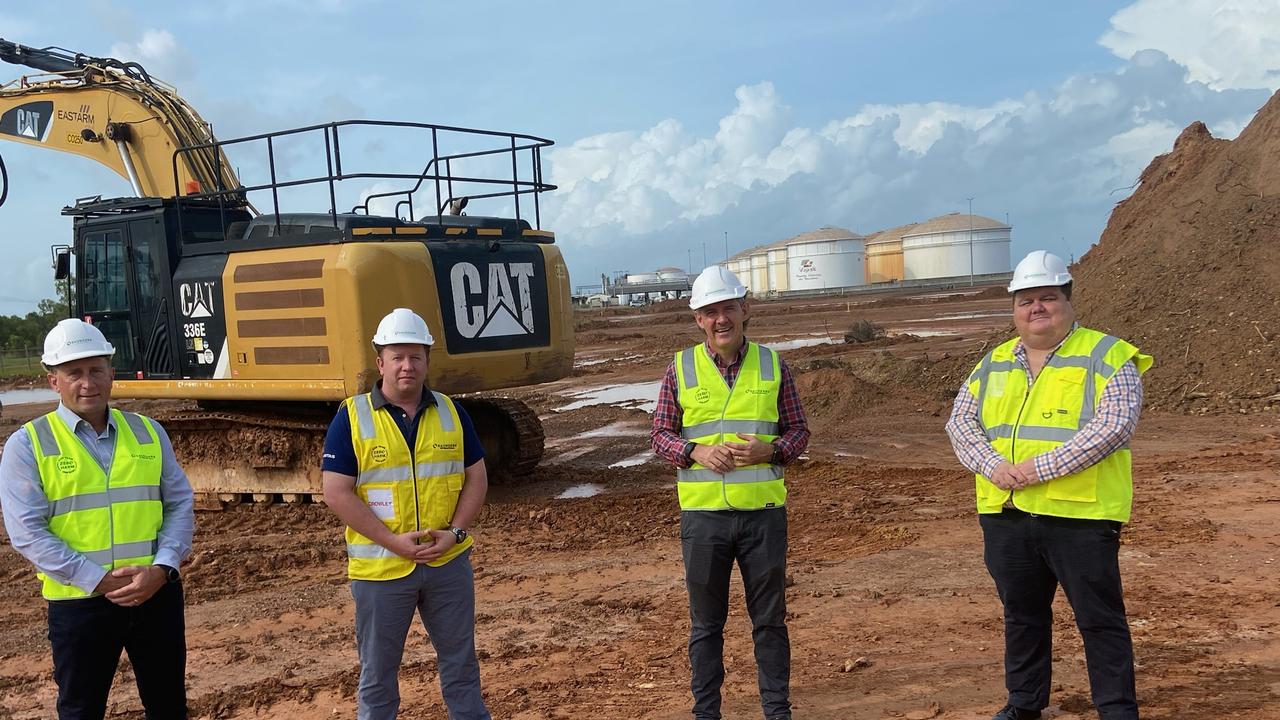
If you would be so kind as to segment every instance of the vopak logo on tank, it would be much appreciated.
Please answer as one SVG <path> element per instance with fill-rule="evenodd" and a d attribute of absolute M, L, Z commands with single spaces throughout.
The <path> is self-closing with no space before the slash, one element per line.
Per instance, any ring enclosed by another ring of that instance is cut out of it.
<path fill-rule="evenodd" d="M 44 142 L 47 138 L 51 125 L 54 105 L 52 101 L 36 101 L 12 108 L 0 116 L 0 134 L 4 134 Z"/>
<path fill-rule="evenodd" d="M 464 261 L 452 265 L 450 276 L 455 323 L 459 334 L 467 339 L 527 335 L 535 333 L 535 322 L 529 282 L 534 273 L 533 264 L 528 262 L 510 263 L 487 263 L 487 280 L 474 263 Z M 484 302 L 471 302 L 471 298 L 478 295 L 485 298 Z"/>
<path fill-rule="evenodd" d="M 818 272 L 812 259 L 804 259 L 800 265 L 799 272 L 801 274 L 808 274 Z"/>

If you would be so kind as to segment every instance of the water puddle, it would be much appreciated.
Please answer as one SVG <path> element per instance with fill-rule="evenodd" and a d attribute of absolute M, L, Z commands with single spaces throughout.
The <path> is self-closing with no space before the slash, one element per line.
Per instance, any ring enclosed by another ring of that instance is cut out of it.
<path fill-rule="evenodd" d="M 952 336 L 960 334 L 956 331 L 946 330 L 922 329 L 910 329 L 908 330 L 895 331 L 890 333 L 891 336 L 912 335 L 918 337 L 931 337 Z"/>
<path fill-rule="evenodd" d="M 30 389 L 18 389 L 0 392 L 0 402 L 5 406 L 57 401 L 59 397 L 57 393 L 48 388 L 32 388 Z"/>
<path fill-rule="evenodd" d="M 604 487 L 598 484 L 592 483 L 586 483 L 569 487 L 556 496 L 555 499 L 564 499 L 587 498 L 595 496 L 604 492 Z"/>
<path fill-rule="evenodd" d="M 914 323 L 933 322 L 949 320 L 959 320 L 1010 316 L 1009 310 L 998 310 L 996 311 L 990 311 L 950 314 L 948 315 L 940 315 L 927 318 L 904 320 L 902 322 Z"/>
<path fill-rule="evenodd" d="M 832 338 L 824 336 L 820 337 L 801 338 L 782 341 L 764 341 L 762 344 L 776 351 L 780 351 L 812 346 L 827 344 L 832 344 L 836 341 Z"/>
<path fill-rule="evenodd" d="M 651 450 L 647 450 L 609 465 L 608 468 L 620 468 L 631 467 L 643 464 L 656 455 Z"/>
<path fill-rule="evenodd" d="M 644 436 L 649 434 L 648 425 L 634 422 L 620 421 L 602 427 L 577 434 L 564 439 L 565 442 L 583 439 L 606 437 L 623 437 Z"/>
<path fill-rule="evenodd" d="M 573 393 L 567 396 L 574 399 L 572 403 L 552 409 L 556 412 L 564 412 L 590 406 L 604 404 L 627 408 L 632 408 L 652 412 L 656 406 L 656 399 L 662 380 L 647 382 L 605 386 Z"/>

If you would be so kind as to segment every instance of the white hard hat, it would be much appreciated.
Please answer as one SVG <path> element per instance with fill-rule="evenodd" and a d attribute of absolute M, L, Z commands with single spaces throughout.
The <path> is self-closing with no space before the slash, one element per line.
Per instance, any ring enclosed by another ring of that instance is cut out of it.
<path fill-rule="evenodd" d="M 1073 281 L 1065 262 L 1059 257 L 1044 250 L 1037 250 L 1030 253 L 1017 264 L 1007 291 L 1012 293 L 1029 288 L 1054 286 L 1059 288 Z"/>
<path fill-rule="evenodd" d="M 384 317 L 380 322 L 372 339 L 373 345 L 382 346 L 397 344 L 418 344 L 429 346 L 434 345 L 434 340 L 425 321 L 418 314 L 407 308 L 396 308 Z"/>
<path fill-rule="evenodd" d="M 114 355 L 115 349 L 106 339 L 101 331 L 93 325 L 77 318 L 68 318 L 58 322 L 46 336 L 44 343 L 44 351 L 40 361 L 47 367 L 53 367 L 64 363 L 89 357 L 102 356 L 110 357 Z"/>
<path fill-rule="evenodd" d="M 704 269 L 692 284 L 692 290 L 690 302 L 690 308 L 695 310 L 721 301 L 745 297 L 747 291 L 735 273 L 720 265 L 714 265 Z"/>

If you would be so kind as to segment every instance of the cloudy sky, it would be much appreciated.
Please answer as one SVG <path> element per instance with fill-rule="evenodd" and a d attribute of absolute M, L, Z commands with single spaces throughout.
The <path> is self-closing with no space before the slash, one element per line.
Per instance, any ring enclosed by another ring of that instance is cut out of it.
<path fill-rule="evenodd" d="M 1180 129 L 1199 119 L 1218 137 L 1234 138 L 1280 83 L 1280 9 L 1274 0 L 1141 0 L 1132 3 L 923 0 L 785 3 L 712 0 L 701 2 L 356 2 L 352 0 L 221 0 L 215 3 L 54 2 L 0 9 L 0 37 L 32 46 L 49 45 L 141 62 L 152 74 L 175 85 L 224 138 L 338 119 L 395 119 L 523 132 L 556 140 L 544 159 L 548 179 L 560 187 L 543 201 L 543 228 L 556 231 L 577 286 L 614 271 L 712 263 L 732 252 L 829 224 L 864 233 L 965 209 L 1012 223 L 1014 256 L 1042 247 L 1077 257 L 1096 241 L 1114 203 L 1126 197 L 1151 157 L 1169 150 Z M 57 211 L 78 196 L 129 194 L 120 177 L 81 158 L 0 141 L 10 180 L 10 196 L 0 214 L 0 313 L 24 312 L 52 293 L 48 246 L 70 239 L 70 222 Z M 367 162 L 402 160 L 408 153 L 393 140 L 361 145 Z M 3 80 L 24 74 L 18 66 L 0 65 Z"/>

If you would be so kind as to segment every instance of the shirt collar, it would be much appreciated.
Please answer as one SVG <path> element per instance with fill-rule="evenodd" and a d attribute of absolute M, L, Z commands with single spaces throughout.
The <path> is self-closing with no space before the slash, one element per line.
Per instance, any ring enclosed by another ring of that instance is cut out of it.
<path fill-rule="evenodd" d="M 374 410 L 380 409 L 391 404 L 382 393 L 381 388 L 381 380 L 379 380 L 371 390 L 371 396 L 372 406 Z M 436 404 L 436 400 L 434 394 L 424 385 L 421 398 L 417 408 L 419 412 L 425 408 Z"/>
<path fill-rule="evenodd" d="M 76 432 L 80 424 L 83 423 L 93 431 L 93 425 L 67 407 L 60 401 L 55 413 L 73 433 Z M 114 416 L 108 407 L 107 416 L 107 427 L 108 431 L 114 430 L 116 426 Z"/>
<path fill-rule="evenodd" d="M 725 368 L 731 367 L 741 362 L 748 348 L 749 342 L 744 336 L 743 342 L 732 361 L 726 364 L 722 362 L 720 358 L 710 344 L 704 340 L 704 345 L 706 349 L 707 353 L 718 367 Z"/>

